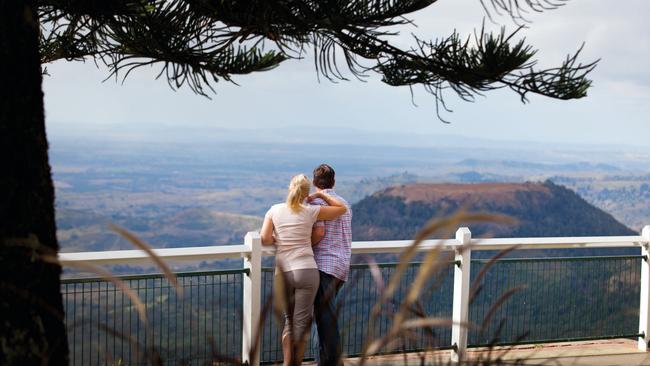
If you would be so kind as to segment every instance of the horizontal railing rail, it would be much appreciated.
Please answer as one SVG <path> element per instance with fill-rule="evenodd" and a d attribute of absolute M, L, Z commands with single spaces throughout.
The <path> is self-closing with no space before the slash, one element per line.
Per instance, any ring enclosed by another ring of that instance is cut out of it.
<path fill-rule="evenodd" d="M 472 251 L 501 250 L 515 246 L 519 249 L 560 249 L 583 248 L 612 248 L 641 247 L 649 242 L 642 236 L 606 236 L 604 237 L 559 237 L 537 238 L 508 238 L 472 239 L 464 245 L 470 245 Z M 244 245 L 223 245 L 219 246 L 209 246 L 174 248 L 155 249 L 151 250 L 157 257 L 166 261 L 198 261 L 243 258 L 251 254 L 252 249 Z M 79 252 L 71 253 L 65 252 L 59 253 L 59 262 L 64 266 L 80 262 L 99 265 L 111 265 L 152 263 L 149 255 L 144 250 L 117 250 L 113 251 Z M 357 241 L 352 243 L 352 254 L 368 254 L 399 253 L 414 243 L 410 240 L 397 240 L 393 241 Z M 424 252 L 437 247 L 445 251 L 455 251 L 462 245 L 457 239 L 437 240 L 424 240 L 418 247 L 418 252 Z M 276 249 L 272 246 L 263 246 L 261 252 L 263 256 L 274 256 Z"/>
<path fill-rule="evenodd" d="M 452 306 L 450 315 L 452 322 L 449 346 L 451 350 L 452 361 L 462 360 L 468 344 L 468 329 L 460 324 L 468 324 L 470 319 L 470 280 L 471 264 L 486 264 L 481 260 L 477 261 L 470 258 L 473 251 L 498 251 L 514 247 L 518 250 L 574 248 L 641 248 L 641 255 L 591 258 L 595 263 L 607 259 L 635 260 L 641 263 L 639 274 L 639 323 L 638 332 L 627 330 L 614 335 L 638 336 L 639 349 L 647 350 L 650 339 L 650 268 L 647 261 L 650 242 L 650 226 L 646 226 L 639 236 L 523 238 L 508 238 L 474 239 L 467 228 L 458 229 L 455 239 L 441 240 L 427 240 L 420 243 L 416 250 L 423 252 L 436 248 L 454 253 L 450 258 L 451 283 L 450 288 Z M 259 234 L 251 232 L 247 234 L 243 245 L 210 246 L 198 247 L 154 249 L 153 254 L 166 262 L 193 261 L 199 262 L 211 260 L 244 258 L 244 268 L 235 272 L 241 275 L 242 298 L 237 301 L 241 310 L 241 361 L 250 364 L 258 364 L 260 360 L 260 347 L 252 348 L 257 329 L 255 325 L 260 324 L 260 318 L 263 295 L 263 282 L 268 280 L 268 275 L 262 273 L 262 256 L 274 256 L 274 247 L 261 245 Z M 59 253 L 59 260 L 62 265 L 73 267 L 79 262 L 96 265 L 152 264 L 152 258 L 143 250 L 121 250 L 114 251 L 75 253 Z M 368 241 L 352 243 L 352 254 L 396 254 L 411 246 L 413 241 Z M 504 265 L 513 261 L 536 263 L 541 263 L 553 260 L 544 258 L 512 259 L 505 258 L 498 260 Z M 146 276 L 123 277 L 131 281 L 146 280 Z M 566 263 L 584 260 L 579 258 L 563 258 Z M 574 339 L 560 334 L 556 339 Z M 65 279 L 64 286 L 76 281 Z M 379 268 L 389 269 L 391 265 L 383 264 Z M 601 334 L 601 338 L 615 336 L 611 334 Z M 256 349 L 257 354 L 251 356 L 250 349 Z M 81 280 L 93 284 L 93 279 Z M 192 278 L 191 272 L 183 277 Z M 484 344 L 479 342 L 474 345 Z"/>

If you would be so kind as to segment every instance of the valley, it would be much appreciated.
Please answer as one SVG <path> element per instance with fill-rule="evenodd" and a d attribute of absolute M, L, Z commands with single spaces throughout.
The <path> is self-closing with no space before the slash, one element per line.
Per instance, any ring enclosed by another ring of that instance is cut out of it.
<path fill-rule="evenodd" d="M 58 236 L 64 252 L 129 249 L 133 246 L 109 230 L 108 222 L 130 229 L 155 248 L 242 243 L 244 232 L 259 229 L 264 214 L 271 205 L 284 199 L 287 183 L 292 175 L 299 173 L 310 174 L 312 168 L 325 160 L 337 170 L 337 191 L 352 203 L 356 203 L 380 190 L 401 184 L 422 183 L 550 182 L 571 189 L 591 204 L 605 211 L 635 232 L 650 221 L 650 172 L 641 169 L 650 158 L 640 154 L 614 155 L 600 150 L 522 149 L 489 146 L 466 151 L 447 146 L 414 148 L 390 146 L 324 145 L 293 144 L 289 147 L 276 143 L 260 143 L 244 145 L 227 142 L 211 144 L 176 144 L 119 142 L 110 140 L 99 142 L 58 140 L 52 146 L 52 161 L 56 192 Z"/>

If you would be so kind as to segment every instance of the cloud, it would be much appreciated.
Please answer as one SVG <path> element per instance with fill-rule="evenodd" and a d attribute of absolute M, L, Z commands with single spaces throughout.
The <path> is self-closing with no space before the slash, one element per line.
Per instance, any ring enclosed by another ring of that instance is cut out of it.
<path fill-rule="evenodd" d="M 611 81 L 606 83 L 605 86 L 611 94 L 613 96 L 630 100 L 642 101 L 650 104 L 650 85 L 638 83 L 634 81 L 627 81 L 623 80 L 621 81 Z"/>

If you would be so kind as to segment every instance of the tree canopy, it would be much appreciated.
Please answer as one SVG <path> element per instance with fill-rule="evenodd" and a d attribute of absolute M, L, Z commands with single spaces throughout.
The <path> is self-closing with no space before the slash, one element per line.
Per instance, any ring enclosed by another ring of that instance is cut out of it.
<path fill-rule="evenodd" d="M 449 88 L 464 100 L 472 100 L 476 95 L 498 88 L 510 88 L 525 102 L 529 93 L 560 99 L 584 98 L 591 83 L 587 77 L 597 62 L 581 63 L 578 58 L 580 51 L 569 55 L 559 66 L 538 70 L 535 58 L 537 50 L 523 39 L 515 39 L 531 12 L 540 12 L 562 6 L 567 0 L 479 0 L 488 17 L 507 14 L 517 26 L 513 32 L 486 33 L 483 28 L 466 38 L 454 31 L 449 35 L 431 41 L 413 36 L 414 47 L 401 48 L 394 43 L 395 27 L 412 23 L 407 15 L 434 4 L 437 0 L 324 0 L 243 0 L 227 1 L 204 0 L 39 0 L 38 13 L 41 24 L 40 54 L 42 64 L 60 59 L 81 60 L 91 58 L 108 66 L 112 76 L 125 77 L 137 67 L 160 64 L 160 77 L 165 77 L 173 89 L 186 86 L 202 96 L 214 90 L 212 85 L 219 80 L 233 81 L 233 76 L 272 69 L 286 60 L 300 58 L 312 51 L 318 74 L 330 80 L 346 80 L 348 74 L 360 78 L 376 72 L 384 83 L 393 86 L 421 86 L 435 98 L 437 107 L 445 107 L 442 91 Z"/>

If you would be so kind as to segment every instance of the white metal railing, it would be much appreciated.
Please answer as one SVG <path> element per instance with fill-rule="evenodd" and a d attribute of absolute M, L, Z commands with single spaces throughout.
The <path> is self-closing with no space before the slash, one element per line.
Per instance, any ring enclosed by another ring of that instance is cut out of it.
<path fill-rule="evenodd" d="M 640 350 L 647 351 L 650 340 L 650 266 L 647 259 L 650 251 L 650 225 L 643 227 L 641 235 L 635 236 L 520 238 L 472 239 L 469 228 L 461 228 L 457 230 L 455 239 L 423 241 L 418 247 L 420 252 L 436 247 L 446 251 L 454 251 L 456 264 L 454 274 L 452 320 L 452 343 L 451 359 L 456 362 L 463 359 L 467 346 L 467 328 L 460 325 L 468 322 L 470 271 L 471 252 L 475 251 L 490 250 L 502 250 L 516 245 L 518 249 L 587 248 L 609 248 L 640 247 L 644 258 L 641 269 L 639 333 L 638 346 Z M 243 286 L 242 363 L 259 364 L 259 353 L 251 360 L 249 351 L 253 343 L 253 337 L 260 320 L 261 304 L 261 260 L 263 256 L 273 256 L 276 249 L 272 246 L 263 246 L 258 232 L 248 232 L 245 237 L 243 245 L 208 246 L 200 247 L 153 249 L 154 254 L 164 261 L 201 261 L 234 258 L 243 258 L 245 268 L 249 270 L 249 275 L 244 277 Z M 73 253 L 59 253 L 59 261 L 64 266 L 74 266 L 75 262 L 98 265 L 139 264 L 151 263 L 150 255 L 141 250 L 109 251 Z M 412 241 L 366 241 L 352 243 L 352 254 L 398 253 L 412 244 Z"/>

